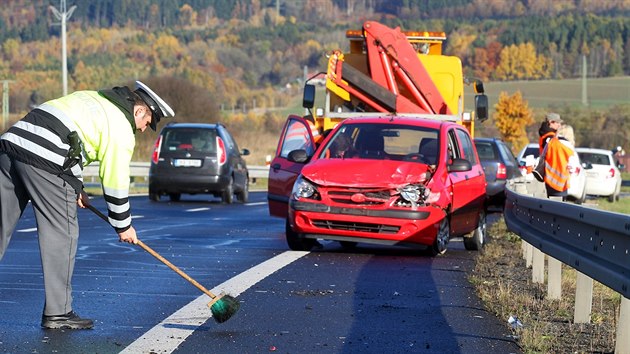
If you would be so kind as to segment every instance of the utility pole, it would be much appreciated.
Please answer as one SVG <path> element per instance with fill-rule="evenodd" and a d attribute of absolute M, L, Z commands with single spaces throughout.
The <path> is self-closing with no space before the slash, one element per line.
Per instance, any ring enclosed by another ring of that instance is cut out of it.
<path fill-rule="evenodd" d="M 54 6 L 50 5 L 50 8 L 57 19 L 61 21 L 61 29 L 62 51 L 62 70 L 63 92 L 63 96 L 67 95 L 68 91 L 67 84 L 67 66 L 66 33 L 66 21 L 69 19 L 76 8 L 76 5 L 71 6 L 71 8 L 66 12 L 66 0 L 61 0 L 60 9 L 62 10 L 57 10 Z"/>
<path fill-rule="evenodd" d="M 3 86 L 2 108 L 2 114 L 3 120 L 2 131 L 5 131 L 7 125 L 9 113 L 9 83 L 15 82 L 12 80 L 2 80 Z"/>
<path fill-rule="evenodd" d="M 586 55 L 583 54 L 582 57 L 582 105 L 586 107 L 588 106 L 587 84 L 587 62 Z"/>

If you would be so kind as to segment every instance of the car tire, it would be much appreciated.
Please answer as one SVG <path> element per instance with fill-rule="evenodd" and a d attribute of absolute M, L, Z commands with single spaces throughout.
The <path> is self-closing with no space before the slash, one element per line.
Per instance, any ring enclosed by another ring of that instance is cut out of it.
<path fill-rule="evenodd" d="M 613 203 L 614 203 L 616 199 L 615 194 L 614 192 L 613 194 L 612 194 L 607 197 L 608 201 L 608 202 Z"/>
<path fill-rule="evenodd" d="M 576 198 L 575 203 L 579 205 L 583 204 L 586 200 L 586 190 L 584 186 L 581 196 L 582 197 Z"/>
<path fill-rule="evenodd" d="M 234 200 L 234 182 L 233 177 L 230 177 L 230 179 L 229 183 L 226 188 L 222 193 L 222 201 L 226 204 L 232 204 Z"/>
<path fill-rule="evenodd" d="M 482 250 L 486 240 L 487 234 L 486 212 L 481 211 L 477 228 L 473 231 L 469 237 L 463 237 L 464 245 L 466 250 Z"/>
<path fill-rule="evenodd" d="M 181 193 L 170 193 L 169 195 L 170 201 L 175 202 L 179 202 L 181 198 Z"/>
<path fill-rule="evenodd" d="M 437 235 L 433 245 L 428 249 L 430 256 L 435 256 L 444 254 L 447 250 L 447 248 L 450 238 L 450 228 L 448 218 L 449 217 L 445 216 L 440 223 Z"/>
<path fill-rule="evenodd" d="M 246 180 L 242 190 L 235 196 L 237 196 L 237 200 L 242 203 L 246 203 L 248 202 L 249 190 L 249 183 L 247 178 Z"/>
<path fill-rule="evenodd" d="M 291 250 L 296 251 L 310 251 L 317 243 L 317 241 L 313 239 L 306 239 L 300 234 L 294 231 L 291 227 L 287 219 L 285 223 L 285 228 L 286 240 L 288 245 Z"/>
<path fill-rule="evenodd" d="M 148 197 L 149 195 L 149 200 L 153 202 L 159 202 L 160 200 L 160 195 L 157 193 L 150 191 L 149 192 Z"/>

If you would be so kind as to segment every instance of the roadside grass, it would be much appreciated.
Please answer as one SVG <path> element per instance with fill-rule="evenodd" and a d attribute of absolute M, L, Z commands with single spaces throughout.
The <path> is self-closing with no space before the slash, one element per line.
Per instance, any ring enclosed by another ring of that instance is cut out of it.
<path fill-rule="evenodd" d="M 576 282 L 576 271 L 564 264 L 562 270 L 562 298 L 558 300 L 546 299 L 546 285 L 531 282 L 532 270 L 528 269 L 522 255 L 520 238 L 508 230 L 502 218 L 489 229 L 490 241 L 477 259 L 475 268 L 469 278 L 486 307 L 509 326 L 507 322 L 511 315 L 517 317 L 523 326 L 512 328 L 512 335 L 525 353 L 594 352 L 613 352 L 614 346 L 615 334 L 621 295 L 594 280 L 591 324 L 574 324 L 573 320 Z"/>

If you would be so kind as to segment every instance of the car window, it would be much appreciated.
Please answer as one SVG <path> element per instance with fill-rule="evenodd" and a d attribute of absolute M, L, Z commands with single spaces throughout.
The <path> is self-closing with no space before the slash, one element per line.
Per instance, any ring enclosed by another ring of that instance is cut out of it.
<path fill-rule="evenodd" d="M 505 144 L 499 141 L 498 145 L 499 149 L 499 153 L 500 153 L 503 159 L 503 161 L 508 162 L 515 162 L 516 158 L 509 147 Z"/>
<path fill-rule="evenodd" d="M 307 155 L 311 156 L 314 152 L 314 147 L 309 136 L 308 130 L 304 123 L 298 120 L 291 119 L 288 124 L 283 140 L 283 144 L 281 149 L 280 156 L 286 158 L 291 151 L 303 149 L 307 151 Z"/>
<path fill-rule="evenodd" d="M 494 161 L 498 160 L 498 157 L 492 143 L 491 142 L 481 141 L 475 141 L 475 144 L 479 158 L 480 160 L 485 161 Z"/>
<path fill-rule="evenodd" d="M 385 124 L 370 124 L 362 123 L 354 124 L 350 123 L 341 127 L 322 150 L 319 158 L 339 158 L 384 159 L 414 161 L 429 164 L 436 164 L 439 155 L 438 131 L 434 129 L 407 125 Z"/>
<path fill-rule="evenodd" d="M 456 133 L 459 141 L 462 147 L 463 156 L 461 157 L 467 160 L 473 165 L 478 162 L 474 152 L 473 146 L 469 136 L 466 132 L 461 129 L 456 129 Z"/>
<path fill-rule="evenodd" d="M 611 165 L 610 160 L 608 155 L 599 153 L 591 153 L 582 152 L 578 153 L 579 156 L 581 161 L 593 164 L 604 165 Z"/>
<path fill-rule="evenodd" d="M 207 152 L 212 153 L 216 152 L 216 131 L 212 129 L 184 128 L 178 128 L 176 129 L 169 129 L 164 132 L 162 147 L 161 151 L 179 151 L 181 150 Z"/>

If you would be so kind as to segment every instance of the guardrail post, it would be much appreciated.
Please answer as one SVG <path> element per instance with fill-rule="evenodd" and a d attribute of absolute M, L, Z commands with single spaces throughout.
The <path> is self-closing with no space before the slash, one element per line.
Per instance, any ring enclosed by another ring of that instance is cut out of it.
<path fill-rule="evenodd" d="M 561 289 L 562 281 L 561 277 L 562 271 L 562 263 L 558 260 L 550 256 L 547 256 L 548 272 L 548 286 L 547 290 L 548 294 L 548 298 L 553 299 L 561 299 Z"/>
<path fill-rule="evenodd" d="M 616 335 L 615 352 L 617 354 L 630 354 L 630 299 L 626 298 L 622 296 L 621 300 L 619 317 L 617 325 Z"/>
<path fill-rule="evenodd" d="M 545 266 L 544 268 L 545 260 L 545 254 L 537 248 L 533 248 L 532 276 L 532 281 L 535 283 L 544 283 L 544 274 Z"/>
<path fill-rule="evenodd" d="M 575 295 L 574 316 L 574 323 L 590 323 L 590 319 L 592 307 L 593 279 L 578 271 L 577 272 L 576 291 Z"/>

